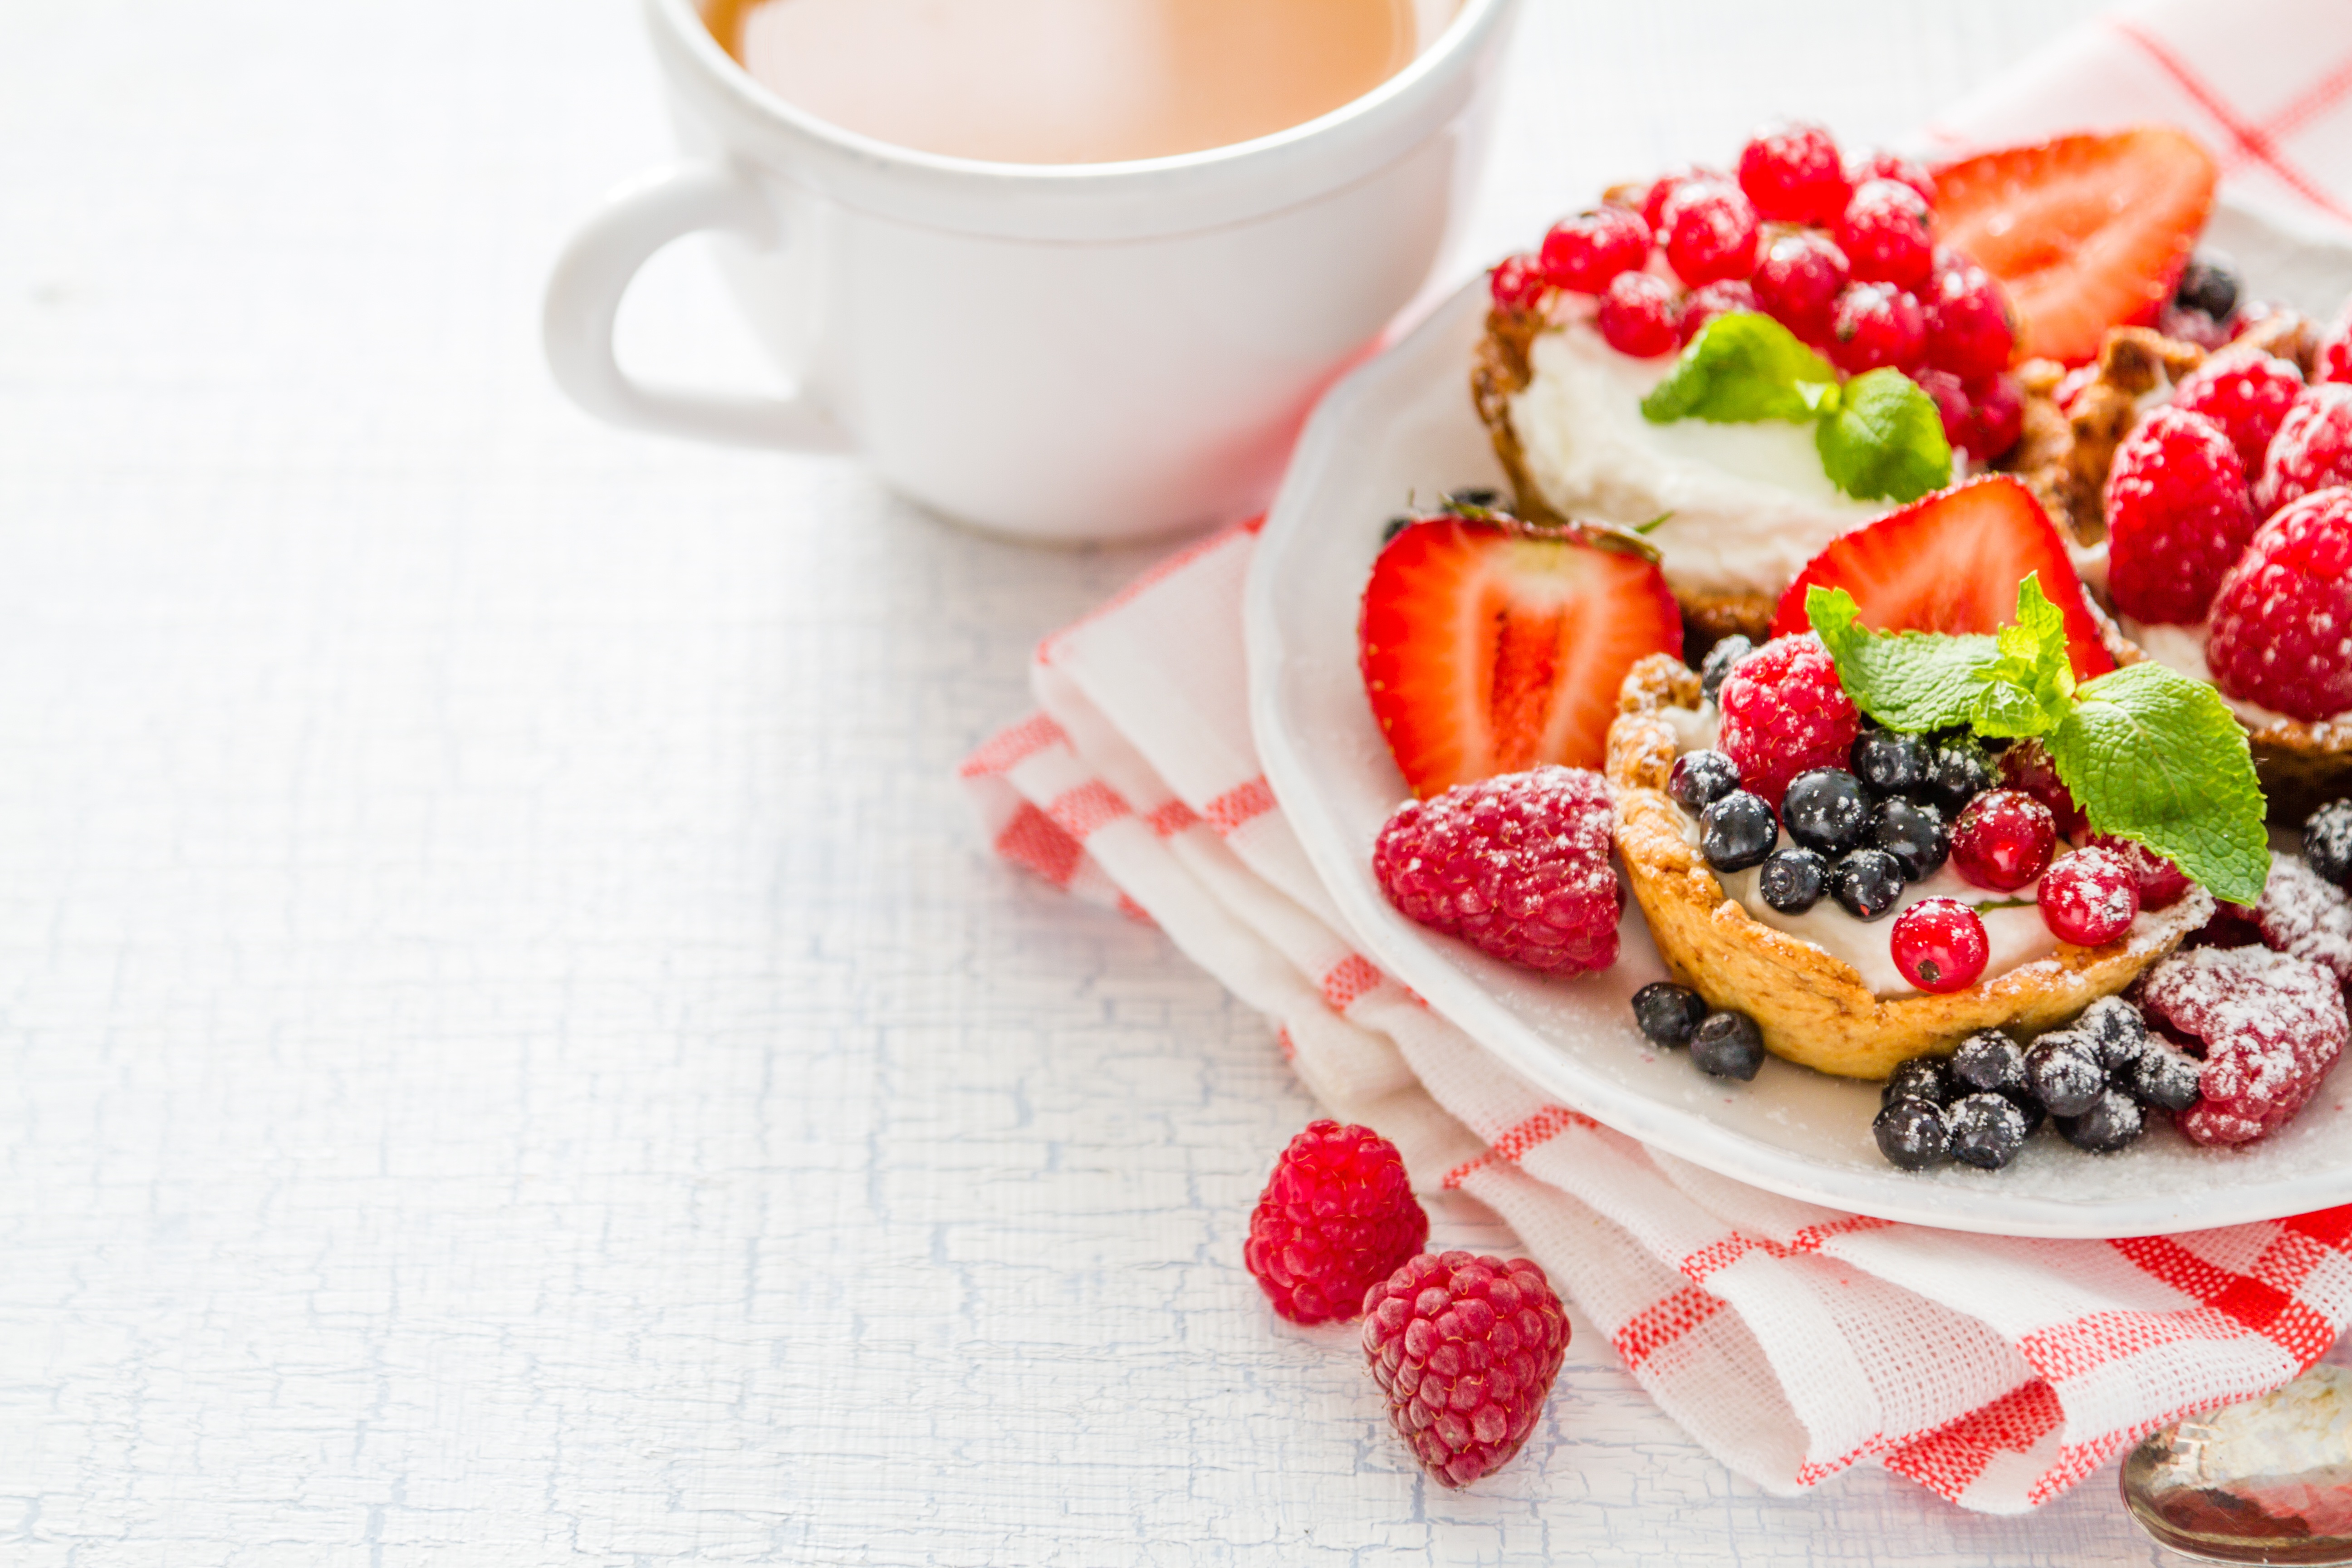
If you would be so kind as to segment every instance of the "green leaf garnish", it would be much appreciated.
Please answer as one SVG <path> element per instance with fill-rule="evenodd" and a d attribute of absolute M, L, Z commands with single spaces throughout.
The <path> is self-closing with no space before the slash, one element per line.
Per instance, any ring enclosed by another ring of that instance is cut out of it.
<path fill-rule="evenodd" d="M 2270 867 L 2263 800 L 2242 731 L 2213 689 L 2152 662 L 2127 666 L 2077 688 L 2073 676 L 2063 614 L 2042 593 L 2035 574 L 2019 584 L 2018 621 L 1995 636 L 1875 632 L 1858 625 L 1856 602 L 1843 589 L 1808 588 L 1806 615 L 1836 664 L 1841 681 L 1862 711 L 1895 730 L 1915 732 L 1966 726 L 1987 739 L 2042 738 L 2061 779 L 2086 812 L 2093 830 L 2133 840 L 2168 858 L 2218 898 L 2249 906 L 2260 900 Z"/>
<path fill-rule="evenodd" d="M 2219 899 L 2249 906 L 2260 901 L 2270 867 L 2263 802 L 2243 732 L 2214 689 L 2149 660 L 2120 668 L 2083 686 L 2072 710 L 2045 742 L 2060 776 L 2087 813 L 2092 829 L 2134 840 L 2169 858 Z"/>
<path fill-rule="evenodd" d="M 1886 498 L 1906 504 L 1951 482 L 1952 455 L 1937 405 L 1927 393 L 1896 370 L 1883 368 L 1864 373 L 1845 384 L 1834 407 L 1824 415 L 1816 427 L 1815 439 L 1826 475 L 1845 492 L 1861 499 Z"/>
<path fill-rule="evenodd" d="M 1685 348 L 1672 371 L 1641 403 L 1644 417 L 1658 424 L 1692 417 L 1711 422 L 1755 422 L 1772 418 L 1801 423 L 1812 421 L 1824 393 L 1834 394 L 1838 381 L 1835 370 L 1775 320 L 1754 311 L 1734 311 L 1710 320 Z"/>

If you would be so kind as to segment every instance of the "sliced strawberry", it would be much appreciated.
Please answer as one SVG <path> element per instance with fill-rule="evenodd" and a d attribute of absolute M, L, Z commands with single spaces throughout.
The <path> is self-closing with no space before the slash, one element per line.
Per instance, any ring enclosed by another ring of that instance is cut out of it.
<path fill-rule="evenodd" d="M 2217 175 L 2215 162 L 2194 140 L 2174 127 L 2150 126 L 2106 135 L 2075 135 L 1971 157 L 1935 172 L 1939 238 L 2000 279 L 2020 319 L 2019 355 L 2080 363 L 2096 357 L 2108 329 L 2153 313 L 2172 292 L 2210 209 Z"/>
<path fill-rule="evenodd" d="M 1360 665 L 1369 699 L 1396 761 L 1416 795 L 1426 798 L 1454 785 L 1549 763 L 1599 769 L 1623 676 L 1641 657 L 1682 649 L 1681 614 L 1656 563 L 1633 537 L 1602 529 L 1542 528 L 1487 514 L 1423 518 L 1402 531 L 1379 555 L 1363 595 L 1360 632 Z"/>
<path fill-rule="evenodd" d="M 1804 599 L 1811 585 L 1843 588 L 1857 600 L 1860 623 L 1873 630 L 1989 634 L 2014 622 L 2018 587 L 2028 573 L 2038 573 L 2041 591 L 2064 615 L 2075 677 L 2086 680 L 2116 668 L 2060 536 L 2038 501 L 2021 482 L 2010 475 L 1990 475 L 1932 495 L 1836 540 L 1803 569 L 1780 601 L 1771 630 L 1775 637 L 1810 630 Z"/>

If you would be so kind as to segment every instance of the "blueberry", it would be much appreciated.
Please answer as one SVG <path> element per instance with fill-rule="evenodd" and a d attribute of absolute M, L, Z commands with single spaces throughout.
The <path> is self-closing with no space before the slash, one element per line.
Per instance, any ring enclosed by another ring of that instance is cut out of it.
<path fill-rule="evenodd" d="M 1882 796 L 1924 788 L 1933 762 L 1933 749 L 1921 736 L 1887 731 L 1871 731 L 1858 737 L 1849 753 L 1853 771 L 1872 792 Z"/>
<path fill-rule="evenodd" d="M 1709 1011 L 1703 998 L 1689 988 L 1664 981 L 1644 985 L 1633 995 L 1632 1004 L 1637 1024 L 1647 1039 L 1663 1047 L 1680 1047 L 1688 1044 L 1695 1030 Z"/>
<path fill-rule="evenodd" d="M 1713 1076 L 1745 1080 L 1754 1079 L 1766 1055 L 1758 1026 L 1748 1016 L 1727 1010 L 1710 1013 L 1693 1034 L 1689 1047 L 1692 1063 Z"/>
<path fill-rule="evenodd" d="M 2352 880 L 2352 800 L 2340 800 L 2320 807 L 2307 820 L 2302 831 L 2302 851 L 2312 870 L 2328 882 L 2343 887 Z"/>
<path fill-rule="evenodd" d="M 1759 864 L 1772 852 L 1778 835 L 1772 811 L 1760 796 L 1743 790 L 1735 790 L 1706 806 L 1701 817 L 1701 849 L 1706 858 L 1718 872 L 1738 871 Z"/>
<path fill-rule="evenodd" d="M 2217 324 L 2224 322 L 2237 310 L 2241 285 L 2230 258 L 2217 252 L 2206 252 L 2192 258 L 2184 269 L 2176 290 L 2175 303 L 2182 309 L 2203 311 Z"/>
<path fill-rule="evenodd" d="M 2048 1118 L 2047 1112 L 2029 1089 L 2021 1087 L 1999 1092 L 2021 1111 L 2024 1118 L 2024 1131 L 2028 1137 L 2039 1130 Z"/>
<path fill-rule="evenodd" d="M 1949 1134 L 1948 1150 L 1953 1158 L 1981 1169 L 1997 1170 L 2009 1164 L 2021 1147 L 2030 1130 L 2024 1111 L 1999 1093 L 1979 1092 L 1960 1098 L 1946 1110 L 1944 1119 Z"/>
<path fill-rule="evenodd" d="M 1790 837 L 1802 846 L 1833 858 L 1860 846 L 1870 819 L 1871 805 L 1859 779 L 1843 770 L 1824 768 L 1800 773 L 1789 785 L 1782 801 L 1780 818 Z"/>
<path fill-rule="evenodd" d="M 1906 1059 L 1895 1068 L 1882 1089 L 1882 1105 L 1906 1099 L 1925 1100 L 1941 1106 L 1951 1098 L 1951 1084 L 1945 1062 L 1937 1057 L 1921 1056 Z"/>
<path fill-rule="evenodd" d="M 1942 813 L 1936 806 L 1896 796 L 1881 800 L 1872 810 L 1867 828 L 1869 845 L 1894 857 L 1907 880 L 1920 880 L 1942 867 L 1949 854 L 1949 837 Z"/>
<path fill-rule="evenodd" d="M 1943 744 L 1937 749 L 1924 788 L 1928 799 L 1953 815 L 1977 795 L 1992 787 L 1996 776 L 1986 757 L 1970 742 Z"/>
<path fill-rule="evenodd" d="M 1949 1068 L 1957 1092 L 2016 1090 L 2026 1088 L 2023 1050 L 2010 1037 L 1996 1030 L 1983 1030 L 1967 1037 L 1950 1058 Z"/>
<path fill-rule="evenodd" d="M 2058 1120 L 2061 1133 L 2078 1148 L 2102 1154 L 2117 1151 L 2136 1140 L 2144 1129 L 2144 1117 L 2139 1104 L 2121 1090 L 2113 1089 L 2103 1090 L 2089 1109 L 2080 1115 Z"/>
<path fill-rule="evenodd" d="M 2027 1088 L 2051 1116 L 2072 1117 L 2085 1113 L 2106 1088 L 2106 1078 L 2089 1038 L 2068 1030 L 2043 1035 L 2024 1056 L 2024 1070 Z"/>
<path fill-rule="evenodd" d="M 1754 645 L 1748 637 L 1734 634 L 1718 640 L 1705 656 L 1701 667 L 1701 688 L 1704 700 L 1709 702 L 1717 702 L 1721 685 L 1733 666 L 1753 650 Z"/>
<path fill-rule="evenodd" d="M 1740 784 L 1738 767 L 1726 753 L 1712 749 L 1685 752 L 1675 759 L 1669 775 L 1668 795 L 1687 810 L 1697 812 L 1732 792 Z"/>
<path fill-rule="evenodd" d="M 1831 893 L 1840 906 L 1859 920 L 1874 921 L 1890 913 L 1906 887 L 1901 867 L 1893 856 L 1874 847 L 1853 850 L 1834 863 L 1830 880 Z"/>
<path fill-rule="evenodd" d="M 1776 850 L 1764 861 L 1758 884 L 1765 902 L 1776 911 L 1788 914 L 1801 914 L 1814 906 L 1823 895 L 1832 868 L 1826 858 L 1812 850 L 1801 847 L 1788 847 Z"/>
<path fill-rule="evenodd" d="M 2118 996 L 2107 996 L 2093 1004 L 2074 1021 L 2072 1030 L 2089 1037 L 2101 1068 L 2112 1076 L 2128 1068 L 2147 1047 L 2148 1034 L 2143 1016 L 2136 1006 Z"/>
<path fill-rule="evenodd" d="M 1889 1163 L 1901 1169 L 1914 1171 L 1928 1168 L 1947 1158 L 1948 1136 L 1943 1113 L 1937 1106 L 1923 1100 L 1899 1098 L 1884 1107 L 1873 1122 L 1873 1131 L 1878 1148 Z"/>
<path fill-rule="evenodd" d="M 2177 1050 L 2152 1042 L 2121 1076 L 2117 1085 L 2140 1102 L 2177 1112 L 2188 1110 L 2200 1099 L 2201 1065 Z"/>

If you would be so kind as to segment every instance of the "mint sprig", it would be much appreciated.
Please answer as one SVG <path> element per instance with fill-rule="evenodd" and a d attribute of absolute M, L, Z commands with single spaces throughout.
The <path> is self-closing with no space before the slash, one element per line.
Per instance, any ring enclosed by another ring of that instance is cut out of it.
<path fill-rule="evenodd" d="M 1953 458 L 1936 404 L 1927 393 L 1893 368 L 1867 372 L 1841 385 L 1834 369 L 1778 321 L 1755 311 L 1733 311 L 1707 321 L 1640 405 L 1644 417 L 1657 424 L 1689 418 L 1722 423 L 1780 420 L 1815 425 L 1815 443 L 1827 476 L 1849 495 L 1907 503 L 1949 482 Z"/>
<path fill-rule="evenodd" d="M 2095 831 L 2131 839 L 2172 860 L 2220 899 L 2250 906 L 2261 898 L 2270 866 L 2263 800 L 2243 732 L 2212 688 L 2150 661 L 2127 666 L 2077 687 L 2071 670 L 2063 615 L 2042 594 L 2035 574 L 2019 584 L 2017 622 L 1995 636 L 1874 632 L 1858 625 L 1858 607 L 1844 589 L 1809 588 L 1806 611 L 1858 708 L 1894 730 L 1917 731 L 1964 726 L 1989 739 L 2039 739 Z"/>

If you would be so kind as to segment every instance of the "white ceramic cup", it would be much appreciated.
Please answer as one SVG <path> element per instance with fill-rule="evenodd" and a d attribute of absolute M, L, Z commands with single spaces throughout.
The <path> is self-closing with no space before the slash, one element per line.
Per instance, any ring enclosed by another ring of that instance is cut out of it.
<path fill-rule="evenodd" d="M 711 439 L 816 451 L 857 451 L 891 488 L 951 517 L 1003 533 L 1059 542 L 1147 536 L 1235 518 L 1264 504 L 1309 405 L 1424 282 L 1470 191 L 1486 138 L 1484 107 L 1516 0 L 1421 0 L 1424 44 L 1409 66 L 1365 97 L 1280 133 L 1196 154 L 1085 166 L 995 163 L 908 151 L 844 131 L 799 110 L 761 87 L 717 45 L 691 0 L 646 0 L 685 160 L 616 191 L 571 241 L 550 279 L 543 323 L 554 379 L 583 409 L 616 424 Z M 720 234 L 719 266 L 754 333 L 796 387 L 783 399 L 699 395 L 644 385 L 616 363 L 612 331 L 624 292 L 644 261 L 672 240 L 700 230 Z"/>

